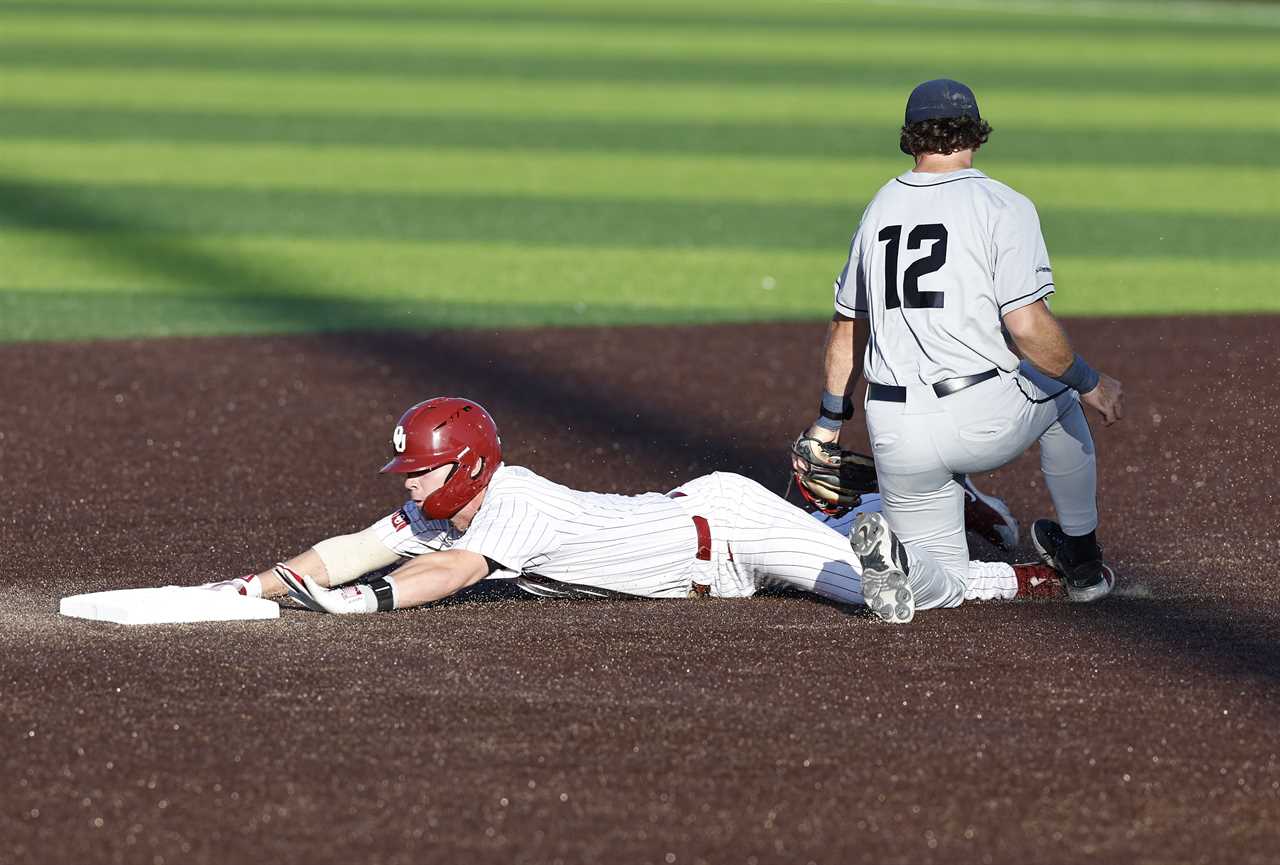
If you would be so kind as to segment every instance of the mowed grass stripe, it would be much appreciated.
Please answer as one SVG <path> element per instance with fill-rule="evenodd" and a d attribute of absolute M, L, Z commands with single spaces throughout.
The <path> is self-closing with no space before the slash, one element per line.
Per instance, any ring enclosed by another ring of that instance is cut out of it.
<path fill-rule="evenodd" d="M 81 143 L 141 141 L 289 144 L 301 148 L 336 145 L 418 148 L 459 148 L 480 151 L 536 150 L 591 153 L 694 154 L 776 158 L 862 158 L 869 154 L 894 154 L 898 129 L 889 123 L 857 122 L 798 123 L 698 120 L 677 121 L 649 119 L 623 120 L 434 113 L 412 114 L 331 114 L 254 111 L 250 113 L 104 108 L 90 104 L 55 109 L 4 104 L 0 99 L 0 138 L 61 140 Z M 1269 166 L 1272 154 L 1280 149 L 1280 131 L 1079 129 L 1069 136 L 1052 129 L 1000 124 L 982 158 L 1044 164 L 1048 171 L 1059 165 L 1150 166 L 1152 141 L 1159 140 L 1161 166 Z"/>
<path fill-rule="evenodd" d="M 75 288 L 82 293 L 133 293 L 237 297 L 256 294 L 310 298 L 437 299 L 462 298 L 494 306 L 495 317 L 502 319 L 502 304 L 535 298 L 552 304 L 606 299 L 616 304 L 673 308 L 688 306 L 765 308 L 772 314 L 799 303 L 813 313 L 814 299 L 801 297 L 818 289 L 817 306 L 830 305 L 830 286 L 842 264 L 841 253 L 711 248 L 652 249 L 574 246 L 531 247 L 520 244 L 453 242 L 430 243 L 357 239 L 350 240 L 214 235 L 191 238 L 122 232 L 95 235 L 52 231 L 0 230 L 0 259 L 6 260 L 0 291 L 37 292 Z M 482 285 L 484 292 L 458 290 L 460 286 Z"/>
<path fill-rule="evenodd" d="M 490 318 L 506 321 L 508 306 L 544 305 L 574 321 L 584 306 L 650 311 L 719 310 L 732 320 L 766 320 L 775 317 L 821 318 L 831 312 L 831 283 L 841 263 L 823 252 L 724 250 L 637 250 L 633 248 L 537 247 L 495 243 L 420 243 L 319 239 L 234 237 L 173 238 L 139 234 L 75 235 L 46 232 L 0 232 L 0 255 L 10 262 L 0 294 L 37 297 L 46 294 L 219 298 L 238 304 L 260 297 L 305 307 L 312 302 L 470 302 L 489 306 Z M 1152 258 L 1055 256 L 1055 278 L 1059 288 L 1052 306 L 1061 313 L 1144 312 L 1244 311 L 1274 307 L 1275 261 L 1241 259 L 1222 261 Z"/>
<path fill-rule="evenodd" d="M 997 132 L 978 164 L 1032 196 L 1041 208 L 1059 287 L 1057 312 L 1244 311 L 1273 307 L 1280 209 L 1270 159 L 1280 141 L 1280 56 L 1267 29 L 1085 18 L 1064 7 L 954 9 L 928 4 L 806 3 L 781 6 L 762 0 L 636 3 L 386 0 L 357 4 L 327 0 L 85 0 L 0 2 L 0 337 L 69 336 L 64 317 L 82 336 L 397 327 L 822 318 L 861 205 L 881 182 L 907 165 L 894 153 L 904 94 L 922 76 L 912 59 L 924 56 L 974 85 Z"/>
<path fill-rule="evenodd" d="M 157 14 L 132 20 L 113 16 L 59 17 L 55 22 L 6 14 L 0 6 L 0 55 L 9 66 L 28 61 L 76 65 L 100 58 L 100 64 L 144 68 L 171 63 L 176 67 L 223 68 L 239 60 L 248 68 L 282 71 L 338 65 L 337 72 L 362 59 L 368 71 L 401 69 L 405 75 L 458 62 L 466 72 L 485 58 L 498 70 L 516 68 L 535 76 L 615 79 L 630 74 L 640 78 L 663 75 L 693 80 L 774 69 L 782 80 L 808 81 L 824 73 L 837 76 L 885 67 L 921 71 L 911 52 L 921 38 L 915 21 L 904 19 L 898 31 L 880 31 L 873 40 L 856 38 L 856 51 L 822 27 L 790 32 L 785 40 L 757 30 L 727 27 L 710 33 L 658 27 L 639 31 L 611 27 L 537 26 L 500 21 L 464 25 L 432 22 L 419 26 L 295 21 L 225 22 L 217 19 L 199 22 Z M 1227 36 L 1141 33 L 1104 33 L 1083 41 L 1075 34 L 1044 30 L 1043 21 L 1028 21 L 1021 40 L 1004 31 L 941 43 L 931 50 L 930 63 L 951 69 L 1073 74 L 1088 69 L 1127 74 L 1139 82 L 1196 69 L 1213 77 L 1187 83 L 1229 91 L 1237 72 L 1276 72 L 1280 62 L 1273 50 L 1278 33 L 1265 31 Z"/>
<path fill-rule="evenodd" d="M 583 81 L 579 82 L 529 82 L 519 78 L 406 80 L 394 75 L 279 74 L 267 77 L 254 73 L 206 72 L 169 68 L 132 72 L 110 68 L 66 70 L 33 66 L 10 68 L 0 79 L 0 107 L 25 111 L 57 108 L 252 113 L 340 116 L 366 114 L 419 116 L 423 113 L 594 121 L 787 123 L 820 126 L 844 119 L 896 128 L 901 124 L 904 96 L 918 76 L 906 77 L 899 86 L 859 87 L 836 85 L 743 84 L 734 86 L 695 83 Z M 1232 134 L 1280 133 L 1280 93 L 1168 94 L 1157 100 L 1113 90 L 1084 93 L 1069 89 L 1054 92 L 1008 83 L 983 89 L 982 110 L 998 128 L 1067 129 L 1075 135 L 1109 131 L 1162 131 L 1175 135 L 1188 128 Z"/>
<path fill-rule="evenodd" d="M 856 226 L 862 207 L 855 203 L 625 200 L 444 194 L 354 193 L 323 190 L 217 189 L 175 186 L 64 186 L 0 181 L 0 227 L 85 232 L 135 231 L 154 233 L 389 239 L 427 242 L 458 241 L 617 247 L 713 247 L 739 249 L 841 250 Z M 1070 255 L 1128 255 L 1134 257 L 1278 257 L 1275 238 L 1280 235 L 1280 213 L 1247 215 L 1130 212 L 1040 208 L 1041 222 L 1055 252 Z"/>
<path fill-rule="evenodd" d="M 1254 27 L 1280 27 L 1280 16 L 1265 8 L 1233 9 L 1232 4 L 1182 3 L 1183 8 L 1117 3 L 1087 8 L 1082 15 L 1070 2 L 1001 5 L 995 9 L 973 4 L 851 2 L 803 5 L 715 0 L 646 3 L 642 12 L 635 4 L 587 2 L 432 2 L 371 0 L 357 4 L 335 0 L 304 0 L 300 2 L 212 2 L 178 3 L 171 0 L 3 0 L 0 8 L 11 14 L 51 18 L 63 15 L 101 14 L 116 17 L 146 18 L 159 14 L 201 21 L 228 19 L 240 21 L 330 22 L 347 25 L 376 21 L 401 26 L 447 22 L 481 25 L 503 22 L 534 26 L 633 28 L 667 27 L 716 32 L 733 27 L 787 33 L 819 27 L 837 36 L 901 29 L 911 23 L 922 36 L 946 36 L 959 33 L 1021 32 L 1038 23 L 1044 31 L 1069 32 L 1081 36 L 1155 32 L 1248 34 Z"/>
<path fill-rule="evenodd" d="M 525 82 L 616 82 L 715 83 L 735 87 L 751 84 L 865 88 L 902 87 L 919 75 L 920 66 L 904 49 L 881 61 L 859 53 L 850 59 L 777 61 L 764 57 L 742 61 L 683 57 L 546 56 L 533 54 L 465 52 L 420 49 L 275 47 L 134 44 L 129 46 L 37 42 L 0 45 L 0 68 L 149 70 L 275 74 L 341 74 L 427 80 L 519 79 Z M 1280 83 L 1280 62 L 1208 70 L 1184 65 L 1148 63 L 1104 65 L 1043 58 L 1031 68 L 1002 54 L 994 58 L 956 60 L 951 70 L 980 92 L 1003 87 L 1013 78 L 1023 87 L 1069 90 L 1119 90 L 1133 94 L 1238 94 L 1244 92 L 1267 92 Z"/>
<path fill-rule="evenodd" d="M 0 175 L 16 181 L 94 186 L 118 184 L 238 189 L 471 194 L 638 200 L 835 204 L 861 208 L 879 186 L 912 165 L 906 157 L 784 159 L 632 153 L 564 153 L 530 150 L 491 152 L 462 149 L 407 149 L 367 147 L 131 142 L 82 143 L 50 139 L 0 141 Z M 1279 210 L 1280 167 L 1119 166 L 1062 164 L 1048 170 L 1042 163 L 1005 160 L 997 152 L 979 160 L 978 166 L 1030 196 L 1041 208 L 1098 209 L 1184 214 L 1273 214 Z"/>
<path fill-rule="evenodd" d="M 344 325 L 323 310 L 345 309 L 346 326 L 436 326 L 462 324 L 560 323 L 678 321 L 683 313 L 700 320 L 821 319 L 830 313 L 832 268 L 828 255 L 727 250 L 646 250 L 569 247 L 531 248 L 515 245 L 208 237 L 190 240 L 136 235 L 93 237 L 40 233 L 0 233 L 0 255 L 10 260 L 12 251 L 40 250 L 40 257 L 19 257 L 0 285 L 0 339 L 38 336 L 41 299 L 84 304 L 76 319 L 92 327 L 92 309 L 106 314 L 100 325 L 121 336 L 133 323 L 115 320 L 123 308 L 145 318 L 151 301 L 176 313 L 169 326 L 201 333 L 205 322 L 182 311 L 207 310 L 217 319 L 216 308 L 257 310 L 264 318 L 254 329 L 285 330 Z M 1254 261 L 1150 260 L 1057 256 L 1054 275 L 1061 288 L 1052 303 L 1060 314 L 1095 314 L 1104 302 L 1109 313 L 1241 312 L 1274 307 L 1269 285 L 1275 263 Z M 484 283 L 483 293 L 459 292 L 458 285 Z M 463 322 L 450 312 L 461 304 L 471 311 Z"/>

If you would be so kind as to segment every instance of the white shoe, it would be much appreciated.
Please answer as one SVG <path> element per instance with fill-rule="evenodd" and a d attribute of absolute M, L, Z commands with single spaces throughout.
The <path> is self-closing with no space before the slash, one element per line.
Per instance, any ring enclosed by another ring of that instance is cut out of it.
<path fill-rule="evenodd" d="M 966 531 L 973 532 L 996 546 L 1006 550 L 1014 549 L 1018 543 L 1020 527 L 1007 505 L 1001 498 L 987 495 L 978 490 L 967 474 L 962 480 L 965 497 L 964 519 Z"/>
<path fill-rule="evenodd" d="M 882 513 L 862 513 L 855 520 L 850 536 L 850 546 L 862 565 L 861 587 L 865 602 L 882 620 L 892 623 L 908 623 L 914 618 L 915 600 L 907 575 L 906 551 L 891 531 Z"/>

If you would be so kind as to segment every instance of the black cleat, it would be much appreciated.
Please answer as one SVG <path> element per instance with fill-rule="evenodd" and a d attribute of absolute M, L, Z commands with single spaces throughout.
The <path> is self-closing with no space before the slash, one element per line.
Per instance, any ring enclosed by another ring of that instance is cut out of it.
<path fill-rule="evenodd" d="M 1084 603 L 1100 600 L 1110 594 L 1114 587 L 1116 578 L 1113 569 L 1103 561 L 1101 548 L 1094 541 L 1082 550 L 1072 550 L 1072 539 L 1065 534 L 1058 523 L 1047 519 L 1039 519 L 1033 524 L 1031 532 L 1032 540 L 1042 560 L 1061 575 L 1069 600 L 1073 602 Z"/>

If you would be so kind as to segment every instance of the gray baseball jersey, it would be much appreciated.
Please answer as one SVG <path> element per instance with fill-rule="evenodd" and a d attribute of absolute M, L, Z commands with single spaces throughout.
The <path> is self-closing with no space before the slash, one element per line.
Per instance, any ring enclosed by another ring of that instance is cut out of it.
<path fill-rule="evenodd" d="M 1096 526 L 1096 468 L 1091 435 L 1074 392 L 1019 361 L 1006 344 L 1001 317 L 1054 293 L 1054 283 L 1036 209 L 1027 198 L 973 168 L 945 173 L 904 173 L 881 188 L 864 213 L 835 291 L 836 311 L 870 323 L 863 373 L 869 382 L 902 388 L 893 394 L 867 395 L 866 419 L 885 517 L 906 550 L 917 609 L 957 605 L 969 594 L 970 569 L 963 520 L 963 491 L 957 477 L 1001 467 L 1039 440 L 1043 474 L 1063 528 L 1070 534 L 1086 534 Z M 999 373 L 954 392 L 931 387 L 948 379 L 993 371 Z"/>
<path fill-rule="evenodd" d="M 1050 295 L 1054 289 L 1051 269 L 1036 210 L 1026 197 L 973 168 L 944 174 L 906 172 L 881 188 L 863 214 L 844 269 L 835 285 L 835 309 L 843 315 L 870 320 L 870 338 L 863 366 L 867 381 L 896 385 L 928 384 L 998 368 L 1008 373 L 1017 369 L 1019 360 L 1005 343 L 1000 316 Z"/>

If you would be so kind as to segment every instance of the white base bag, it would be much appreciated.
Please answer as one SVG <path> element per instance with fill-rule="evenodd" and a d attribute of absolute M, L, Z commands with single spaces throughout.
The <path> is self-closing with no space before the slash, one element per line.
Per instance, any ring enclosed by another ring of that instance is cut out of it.
<path fill-rule="evenodd" d="M 160 588 L 127 589 L 69 596 L 60 601 L 59 612 L 64 616 L 123 624 L 154 624 L 278 619 L 280 614 L 279 606 L 275 601 L 244 596 L 231 592 L 188 587 L 169 586 Z"/>

